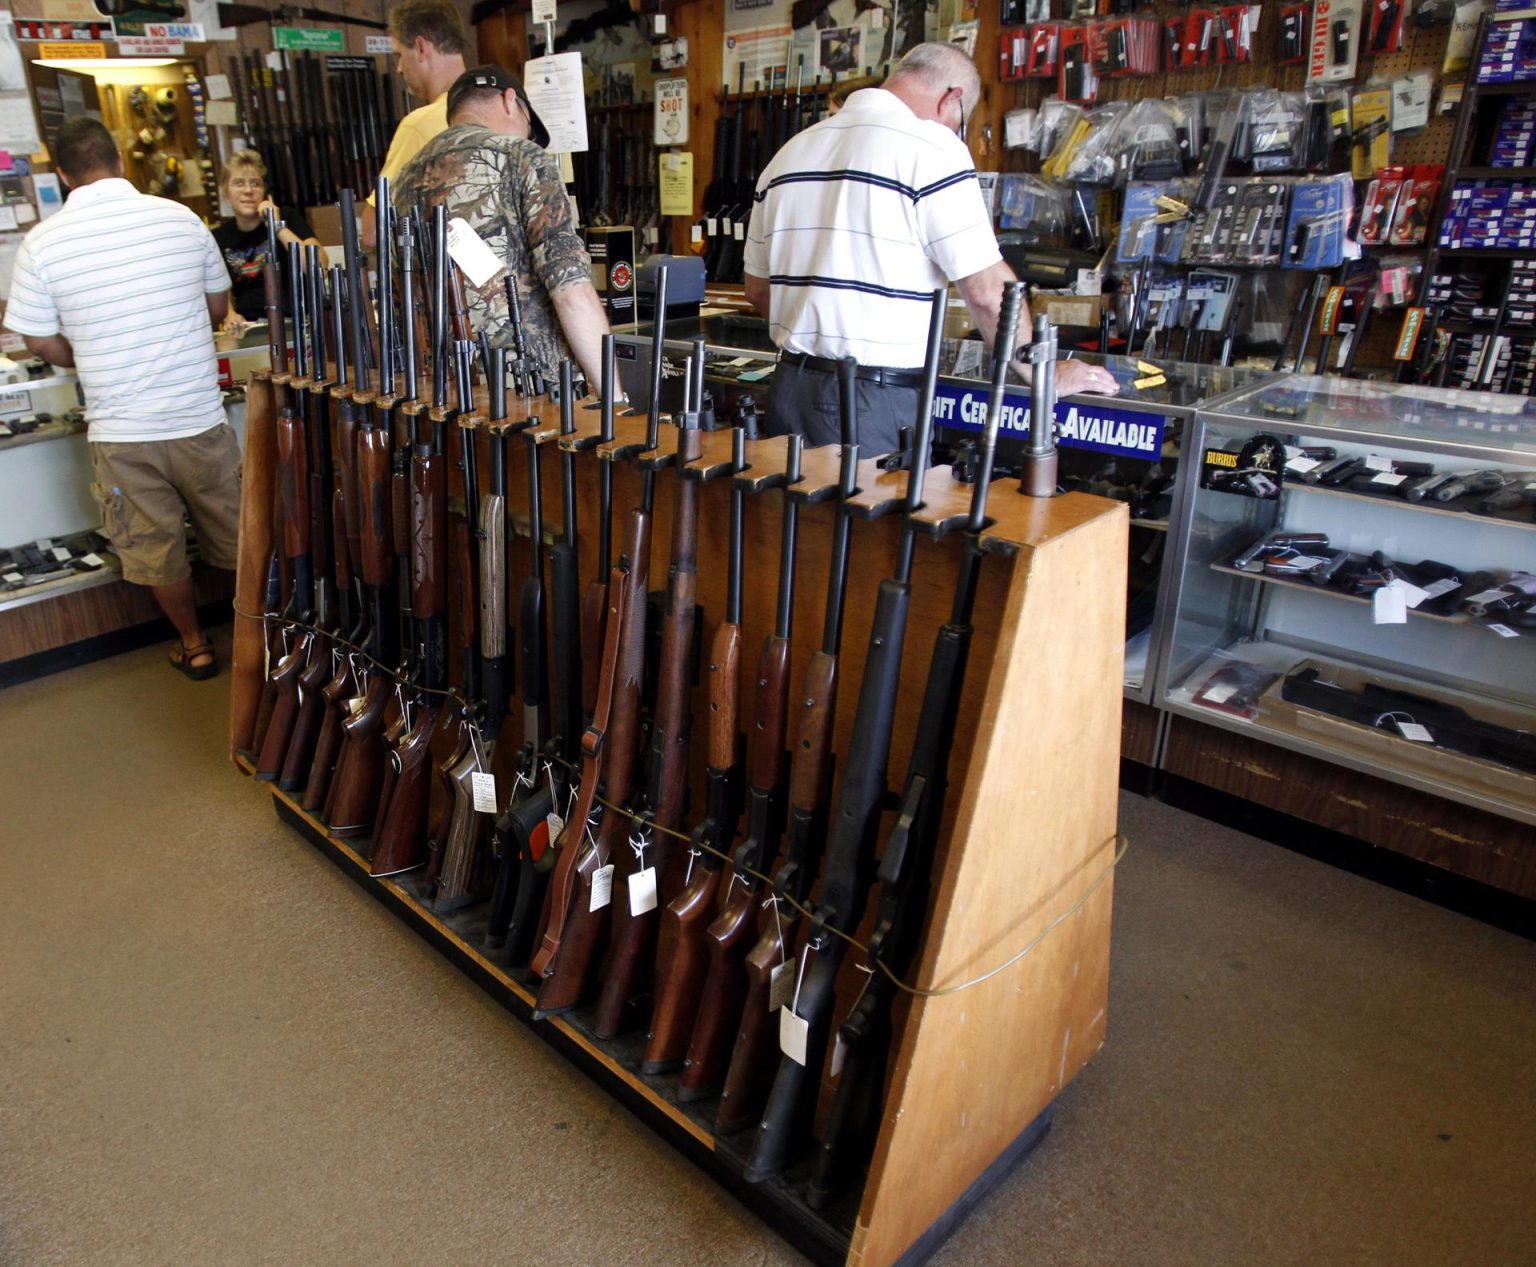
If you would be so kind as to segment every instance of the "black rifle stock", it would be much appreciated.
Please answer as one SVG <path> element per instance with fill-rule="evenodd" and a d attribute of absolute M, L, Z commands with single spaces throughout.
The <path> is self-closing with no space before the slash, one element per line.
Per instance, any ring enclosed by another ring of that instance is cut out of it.
<path fill-rule="evenodd" d="M 932 426 L 931 415 L 943 328 L 945 293 L 937 290 L 934 297 L 924 382 L 916 421 L 906 497 L 906 511 L 895 575 L 880 584 L 843 776 L 830 826 L 815 917 L 804 953 L 815 955 L 809 970 L 801 961 L 802 981 L 789 1007 L 792 1016 L 804 1022 L 804 1063 L 790 1054 L 783 1056 L 743 1174 L 748 1182 L 760 1182 L 783 1172 L 810 1128 L 822 1066 L 830 1038 L 835 982 L 847 943 L 830 930 L 852 935 L 863 912 L 873 868 L 880 803 L 885 794 L 887 767 L 911 589 L 910 583 L 915 527 L 911 516 L 921 505 Z"/>
<path fill-rule="evenodd" d="M 822 1208 L 853 1182 L 873 1151 L 892 1033 L 891 1006 L 897 993 L 892 977 L 904 978 L 913 964 L 921 937 L 946 790 L 949 756 L 954 746 L 959 703 L 963 691 L 972 635 L 972 617 L 983 557 L 980 544 L 1010 357 L 1021 309 L 1021 286 L 1012 282 L 1005 287 L 994 346 L 989 403 L 978 460 L 966 538 L 949 621 L 937 633 L 910 758 L 901 810 L 880 859 L 881 894 L 865 964 L 871 976 L 839 1034 L 845 1059 L 806 1194 L 811 1208 Z"/>

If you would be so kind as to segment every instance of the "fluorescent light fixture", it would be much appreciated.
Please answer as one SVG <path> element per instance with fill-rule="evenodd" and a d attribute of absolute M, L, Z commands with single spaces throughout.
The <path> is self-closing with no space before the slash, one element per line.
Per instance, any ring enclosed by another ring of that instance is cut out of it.
<path fill-rule="evenodd" d="M 34 59 L 32 64 L 57 69 L 87 70 L 132 69 L 168 66 L 178 64 L 178 58 L 84 58 L 82 59 Z"/>

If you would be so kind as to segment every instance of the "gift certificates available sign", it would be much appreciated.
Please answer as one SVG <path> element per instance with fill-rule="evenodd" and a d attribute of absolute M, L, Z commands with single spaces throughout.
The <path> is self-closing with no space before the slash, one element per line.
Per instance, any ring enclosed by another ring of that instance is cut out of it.
<path fill-rule="evenodd" d="M 1166 416 L 1080 401 L 1058 401 L 1055 408 L 1056 436 L 1058 444 L 1124 457 L 1157 460 L 1161 453 Z M 971 388 L 941 383 L 936 388 L 933 417 L 936 426 L 957 430 L 981 432 L 987 413 L 988 389 L 982 386 Z M 1000 425 L 1000 436 L 1022 440 L 1029 435 L 1029 409 L 1026 396 L 1007 392 Z"/>

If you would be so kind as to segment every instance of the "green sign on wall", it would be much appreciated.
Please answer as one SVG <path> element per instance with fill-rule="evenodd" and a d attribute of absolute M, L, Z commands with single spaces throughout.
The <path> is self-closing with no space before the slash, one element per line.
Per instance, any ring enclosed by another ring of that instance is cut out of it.
<path fill-rule="evenodd" d="M 341 29 L 319 28 L 299 28 L 273 27 L 274 48 L 279 50 L 341 53 L 345 51 L 344 33 Z"/>

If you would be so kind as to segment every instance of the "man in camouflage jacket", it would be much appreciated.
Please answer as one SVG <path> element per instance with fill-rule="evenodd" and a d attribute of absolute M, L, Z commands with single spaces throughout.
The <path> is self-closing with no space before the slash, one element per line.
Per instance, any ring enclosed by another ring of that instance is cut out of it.
<path fill-rule="evenodd" d="M 559 361 L 571 354 L 594 387 L 600 380 L 600 340 L 610 327 L 592 282 L 590 257 L 576 228 L 556 159 L 543 148 L 549 135 L 530 105 L 518 79 L 498 66 L 484 66 L 465 72 L 448 91 L 448 128 L 429 141 L 401 171 L 391 195 L 396 211 L 446 204 L 449 216 L 463 218 L 516 278 L 525 347 L 548 381 L 557 381 Z M 467 294 L 474 329 L 486 332 L 494 346 L 512 346 L 503 272 Z"/>

